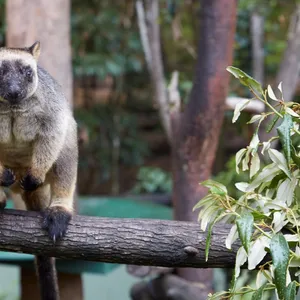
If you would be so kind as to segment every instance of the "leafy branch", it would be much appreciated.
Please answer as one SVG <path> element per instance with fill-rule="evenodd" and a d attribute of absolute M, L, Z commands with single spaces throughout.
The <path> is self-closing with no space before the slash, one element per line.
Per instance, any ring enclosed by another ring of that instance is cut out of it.
<path fill-rule="evenodd" d="M 213 180 L 207 180 L 201 183 L 209 189 L 208 194 L 195 205 L 194 210 L 201 208 L 198 219 L 201 225 L 201 230 L 207 231 L 206 254 L 206 260 L 208 259 L 212 229 L 215 224 L 222 221 L 233 225 L 226 239 L 226 247 L 230 250 L 233 242 L 239 238 L 241 242 L 241 246 L 237 252 L 232 287 L 227 291 L 209 295 L 209 299 L 230 299 L 237 294 L 241 296 L 252 293 L 252 299 L 262 299 L 264 291 L 273 291 L 279 300 L 290 300 L 296 298 L 296 288 L 300 286 L 299 282 L 293 279 L 300 274 L 300 233 L 299 229 L 300 221 L 298 194 L 299 193 L 300 163 L 299 146 L 293 142 L 292 135 L 299 135 L 300 111 L 300 105 L 295 102 L 285 102 L 282 90 L 282 82 L 278 86 L 277 96 L 270 85 L 264 90 L 258 82 L 240 69 L 231 66 L 226 69 L 237 78 L 243 85 L 247 86 L 253 95 L 253 99 L 243 99 L 235 107 L 232 123 L 236 122 L 242 112 L 252 100 L 259 100 L 270 108 L 270 112 L 254 115 L 246 124 L 257 123 L 256 129 L 248 146 L 239 150 L 235 155 L 236 173 L 244 172 L 248 174 L 248 181 L 235 183 L 236 189 L 243 193 L 237 200 L 230 196 L 225 186 Z M 240 269 L 247 261 L 249 270 L 255 270 L 262 261 L 269 256 L 269 260 L 257 269 L 256 288 L 245 286 L 237 289 L 236 282 L 240 275 Z M 273 136 L 268 141 L 261 141 L 258 130 L 262 123 L 266 121 L 271 118 L 267 131 L 269 132 L 276 126 L 277 135 Z M 279 140 L 282 147 L 282 152 L 272 147 L 272 141 Z M 261 156 L 266 159 L 267 165 L 261 167 Z"/>

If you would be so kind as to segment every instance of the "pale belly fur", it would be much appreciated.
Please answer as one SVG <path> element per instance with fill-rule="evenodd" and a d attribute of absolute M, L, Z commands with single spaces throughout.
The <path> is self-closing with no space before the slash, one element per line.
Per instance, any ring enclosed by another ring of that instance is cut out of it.
<path fill-rule="evenodd" d="M 20 169 L 19 171 L 23 172 L 21 169 L 30 167 L 32 161 L 33 147 L 33 142 L 39 129 L 38 123 L 35 117 L 30 117 L 26 114 L 20 114 L 12 115 L 0 114 L 0 163 L 6 167 L 13 169 Z"/>
<path fill-rule="evenodd" d="M 33 147 L 33 143 L 31 142 L 24 142 L 22 143 L 13 143 L 1 144 L 0 142 L 0 162 L 5 166 L 9 168 L 26 168 L 30 167 L 32 159 Z"/>

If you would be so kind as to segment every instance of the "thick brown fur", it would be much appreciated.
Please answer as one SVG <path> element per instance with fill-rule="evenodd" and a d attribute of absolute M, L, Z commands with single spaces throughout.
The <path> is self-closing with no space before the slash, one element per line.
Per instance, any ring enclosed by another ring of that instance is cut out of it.
<path fill-rule="evenodd" d="M 43 217 L 41 226 L 45 229 L 50 239 L 55 242 L 64 236 L 73 213 L 73 199 L 77 176 L 78 151 L 77 138 L 77 126 L 70 106 L 62 91 L 61 87 L 43 68 L 39 67 L 37 63 L 40 52 L 40 44 L 38 42 L 27 48 L 0 48 L 0 186 L 9 187 L 15 195 L 19 195 L 28 210 L 40 211 Z M 38 256 L 36 260 L 37 273 L 40 280 L 41 296 L 43 300 L 55 300 L 59 299 L 54 259 Z M 0 189 L 0 208 L 5 208 L 6 198 L 4 191 Z"/>

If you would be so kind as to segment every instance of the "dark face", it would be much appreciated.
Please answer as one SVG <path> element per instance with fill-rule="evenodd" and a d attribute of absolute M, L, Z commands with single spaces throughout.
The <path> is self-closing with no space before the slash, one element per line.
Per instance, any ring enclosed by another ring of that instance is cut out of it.
<path fill-rule="evenodd" d="M 31 66 L 27 65 L 20 60 L 2 60 L 0 63 L 0 97 L 4 98 L 7 101 L 12 104 L 18 104 L 30 94 L 33 85 L 34 79 L 34 72 Z"/>

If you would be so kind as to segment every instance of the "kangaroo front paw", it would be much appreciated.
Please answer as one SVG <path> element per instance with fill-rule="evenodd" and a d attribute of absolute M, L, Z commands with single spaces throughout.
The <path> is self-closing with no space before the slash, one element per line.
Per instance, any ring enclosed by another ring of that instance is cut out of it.
<path fill-rule="evenodd" d="M 12 170 L 7 168 L 5 168 L 2 173 L 0 179 L 0 185 L 4 187 L 8 187 L 14 183 L 16 178 Z"/>
<path fill-rule="evenodd" d="M 51 240 L 54 242 L 63 237 L 65 234 L 67 230 L 68 225 L 72 217 L 72 214 L 67 210 L 63 207 L 59 206 L 56 206 L 48 208 L 42 212 L 43 216 L 43 223 L 42 227 L 46 230 Z"/>
<path fill-rule="evenodd" d="M 21 188 L 25 190 L 26 191 L 33 191 L 37 189 L 43 182 L 41 179 L 35 177 L 29 173 L 26 176 L 20 180 L 20 184 Z"/>

